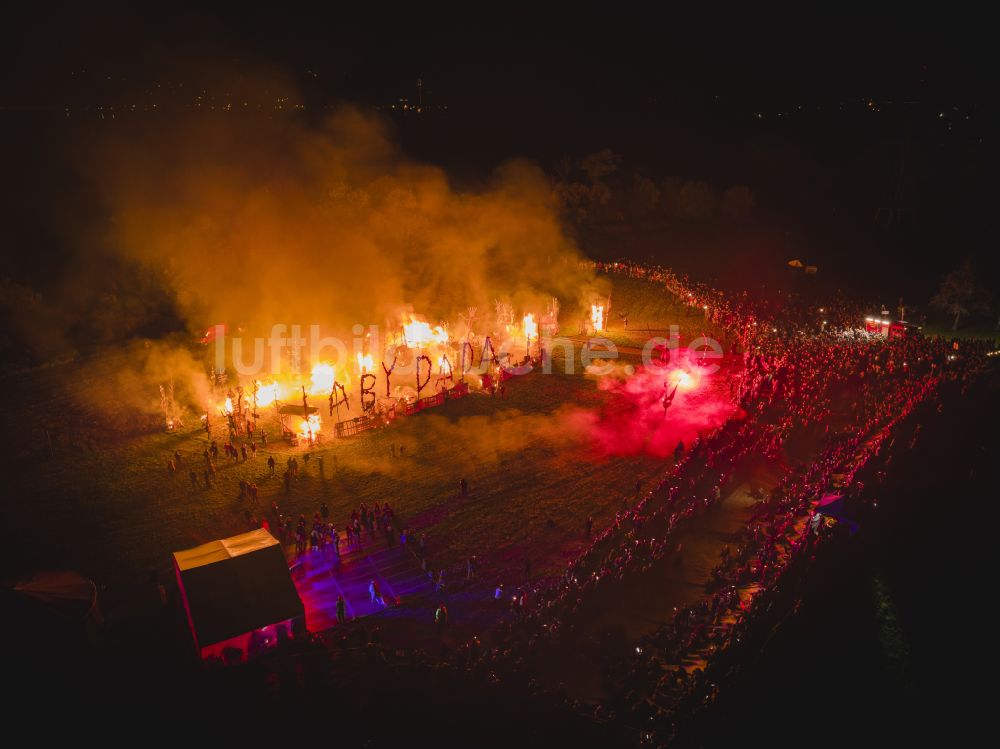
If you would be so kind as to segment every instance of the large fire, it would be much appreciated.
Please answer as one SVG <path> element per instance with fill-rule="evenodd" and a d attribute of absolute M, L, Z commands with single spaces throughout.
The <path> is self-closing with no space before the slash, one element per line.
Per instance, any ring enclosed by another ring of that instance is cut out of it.
<path fill-rule="evenodd" d="M 335 365 L 325 362 L 318 362 L 311 368 L 308 384 L 302 382 L 300 378 L 287 379 L 280 382 L 276 379 L 258 380 L 254 382 L 253 396 L 256 407 L 264 408 L 279 404 L 283 401 L 291 401 L 300 399 L 301 387 L 304 383 L 307 394 L 314 396 L 330 396 L 336 380 L 345 385 L 350 378 L 345 376 L 343 380 L 338 380 Z M 317 438 L 322 428 L 321 420 L 318 414 L 313 414 L 306 418 L 300 417 L 290 425 L 300 438 L 312 441 Z M 218 406 L 219 412 L 226 417 L 232 416 L 236 410 L 232 397 L 226 397 L 225 401 Z M 371 357 L 367 357 L 370 366 Z"/>
<path fill-rule="evenodd" d="M 591 320 L 594 332 L 600 332 L 604 330 L 604 305 L 593 304 L 591 307 Z"/>
<path fill-rule="evenodd" d="M 303 439 L 310 440 L 314 440 L 321 430 L 321 420 L 318 414 L 312 414 L 306 419 L 301 419 L 298 434 Z"/>
<path fill-rule="evenodd" d="M 259 380 L 256 384 L 257 388 L 256 393 L 256 402 L 259 407 L 269 407 L 276 401 L 281 400 L 283 394 L 281 386 L 276 382 L 261 383 Z"/>
<path fill-rule="evenodd" d="M 431 344 L 444 344 L 448 342 L 448 332 L 440 325 L 432 327 L 427 322 L 417 320 L 410 316 L 410 322 L 403 325 L 405 342 L 410 346 L 419 348 Z"/>
<path fill-rule="evenodd" d="M 309 392 L 314 395 L 321 395 L 330 393 L 336 380 L 336 371 L 333 365 L 321 362 L 316 364 L 312 367 L 310 379 L 311 385 Z"/>
<path fill-rule="evenodd" d="M 538 339 L 538 323 L 534 320 L 534 316 L 531 312 L 524 316 L 523 322 L 524 334 L 529 343 L 532 338 Z"/>
<path fill-rule="evenodd" d="M 314 361 L 306 373 L 271 375 L 252 381 L 240 391 L 240 399 L 230 391 L 229 397 L 215 399 L 212 408 L 230 420 L 230 428 L 242 433 L 243 425 L 264 417 L 258 409 L 275 408 L 284 433 L 314 442 L 323 430 L 320 415 L 304 413 L 316 410 L 317 403 L 308 399 L 321 398 L 323 404 L 330 398 L 331 407 L 340 405 L 349 397 L 352 377 L 360 379 L 364 375 L 382 375 L 375 360 L 381 355 L 375 350 L 368 353 L 357 351 L 345 362 Z M 466 352 L 451 341 L 447 322 L 434 325 L 414 314 L 403 316 L 402 326 L 404 345 L 436 362 L 437 373 L 447 380 Z M 540 342 L 540 325 L 536 313 L 524 312 L 519 325 L 512 307 L 504 304 L 504 323 L 508 339 L 494 342 L 494 346 L 515 344 L 525 347 L 529 355 L 532 346 Z M 597 329 L 603 329 L 603 305 L 593 305 Z M 392 383 L 398 394 L 406 390 L 398 378 Z M 551 310 L 542 321 L 547 327 L 555 314 Z M 440 378 L 432 386 L 436 389 L 442 387 Z M 366 384 L 367 392 L 373 392 L 370 384 Z M 254 410 L 245 410 L 249 402 Z M 359 394 L 350 392 L 356 399 Z"/>

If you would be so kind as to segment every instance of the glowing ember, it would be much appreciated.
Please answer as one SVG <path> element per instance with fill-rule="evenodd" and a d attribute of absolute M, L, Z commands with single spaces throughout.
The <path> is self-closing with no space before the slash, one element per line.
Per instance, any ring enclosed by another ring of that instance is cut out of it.
<path fill-rule="evenodd" d="M 591 321 L 595 332 L 603 331 L 604 327 L 604 306 L 595 304 L 591 308 Z"/>
<path fill-rule="evenodd" d="M 671 380 L 676 384 L 679 391 L 684 392 L 695 388 L 698 384 L 697 378 L 684 370 L 677 370 L 671 375 Z"/>
<path fill-rule="evenodd" d="M 525 336 L 529 340 L 538 336 L 538 324 L 535 322 L 533 314 L 529 313 L 524 316 L 523 324 Z"/>
<path fill-rule="evenodd" d="M 415 320 L 411 315 L 411 322 L 403 325 L 405 340 L 409 346 L 421 347 L 434 343 L 443 344 L 448 342 L 448 334 L 446 330 L 439 325 L 432 328 L 427 322 Z"/>

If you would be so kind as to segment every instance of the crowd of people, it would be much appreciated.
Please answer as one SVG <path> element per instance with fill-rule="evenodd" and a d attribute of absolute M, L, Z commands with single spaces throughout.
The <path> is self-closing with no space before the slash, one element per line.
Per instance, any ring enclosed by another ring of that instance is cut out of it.
<path fill-rule="evenodd" d="M 917 337 L 886 338 L 858 330 L 864 307 L 840 298 L 814 309 L 787 298 L 776 302 L 753 299 L 747 294 L 729 295 L 664 268 L 622 262 L 593 265 L 597 271 L 642 279 L 662 287 L 666 295 L 703 314 L 728 340 L 741 365 L 733 369 L 731 395 L 738 409 L 723 425 L 687 444 L 678 444 L 673 471 L 645 493 L 637 480 L 635 505 L 618 513 L 611 525 L 593 536 L 593 520 L 586 520 L 589 545 L 557 578 L 532 582 L 527 561 L 523 584 L 510 592 L 500 583 L 489 590 L 503 614 L 488 648 L 476 638 L 452 657 L 490 680 L 524 679 L 535 692 L 560 695 L 560 688 L 537 678 L 539 663 L 562 650 L 569 653 L 591 620 L 627 587 L 649 581 L 684 555 L 678 539 L 682 529 L 734 491 L 760 460 L 784 468 L 783 476 L 759 492 L 754 512 L 736 541 L 723 549 L 700 598 L 641 639 L 613 670 L 605 686 L 606 700 L 591 713 L 603 719 L 614 716 L 659 736 L 668 736 L 679 717 L 713 699 L 712 663 L 735 649 L 789 567 L 840 532 L 816 510 L 821 497 L 835 487 L 862 512 L 868 498 L 861 472 L 889 461 L 898 426 L 920 406 L 939 404 L 943 386 L 961 389 L 983 369 L 992 344 Z M 354 509 L 344 527 L 347 548 L 360 547 L 380 535 L 413 551 L 440 590 L 444 589 L 444 572 L 429 569 L 425 535 L 415 540 L 407 530 L 395 532 L 393 508 L 377 504 Z M 310 523 L 281 516 L 276 506 L 271 509 L 286 544 L 294 541 L 298 553 L 325 552 L 340 556 L 341 537 L 323 506 Z M 434 609 L 434 624 L 443 630 L 450 616 L 443 602 Z M 385 601 L 374 579 L 369 590 L 373 604 Z M 470 558 L 465 573 L 471 583 L 477 564 Z M 288 464 L 286 483 L 295 477 L 298 467 Z M 468 493 L 463 479 L 459 494 Z"/>
<path fill-rule="evenodd" d="M 836 486 L 858 501 L 864 500 L 864 484 L 855 476 L 893 440 L 893 429 L 919 405 L 938 398 L 942 382 L 958 382 L 961 388 L 984 367 L 990 344 L 925 338 L 888 339 L 856 330 L 859 307 L 826 309 L 825 324 L 803 324 L 778 305 L 757 306 L 744 294 L 734 299 L 663 269 L 618 262 L 596 268 L 661 283 L 666 291 L 692 307 L 699 307 L 736 342 L 743 364 L 732 395 L 741 408 L 727 423 L 678 452 L 675 470 L 632 508 L 622 512 L 565 571 L 560 579 L 521 593 L 517 616 L 508 618 L 499 629 L 496 647 L 480 655 L 493 679 L 531 671 L 546 652 L 571 645 L 593 615 L 614 600 L 624 585 L 651 576 L 659 566 L 683 554 L 675 539 L 681 526 L 719 501 L 751 459 L 779 460 L 790 440 L 813 447 L 810 457 L 792 468 L 762 497 L 734 552 L 727 545 L 700 601 L 676 611 L 674 618 L 637 644 L 632 661 L 621 663 L 605 706 L 597 706 L 597 716 L 619 711 L 631 724 L 669 731 L 681 709 L 710 700 L 713 688 L 704 669 L 715 655 L 732 647 L 792 560 L 811 550 L 832 531 L 815 509 L 824 492 Z"/>
<path fill-rule="evenodd" d="M 394 511 L 388 501 L 383 503 L 375 502 L 370 506 L 364 502 L 352 511 L 343 526 L 343 537 L 330 518 L 329 508 L 324 501 L 309 523 L 304 515 L 300 514 L 297 519 L 283 513 L 276 502 L 272 503 L 270 515 L 275 522 L 278 537 L 287 545 L 294 543 L 297 556 L 312 552 L 322 552 L 332 554 L 336 563 L 340 561 L 342 540 L 346 551 L 360 550 L 374 542 L 381 535 L 390 547 L 396 543 L 407 544 L 406 530 L 397 535 L 393 527 Z"/>

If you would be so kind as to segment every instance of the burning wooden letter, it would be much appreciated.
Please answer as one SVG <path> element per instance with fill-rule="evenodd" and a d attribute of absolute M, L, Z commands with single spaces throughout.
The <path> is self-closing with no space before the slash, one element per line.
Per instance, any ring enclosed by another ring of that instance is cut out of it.
<path fill-rule="evenodd" d="M 474 357 L 474 350 L 472 344 L 467 341 L 462 343 L 461 362 L 461 377 L 464 382 L 465 375 L 471 370 L 475 360 Z M 466 351 L 468 351 L 469 357 L 466 356 Z M 468 361 L 468 366 L 465 365 Z"/>
<path fill-rule="evenodd" d="M 376 397 L 373 392 L 375 387 L 376 379 L 375 375 L 370 373 L 365 373 L 361 378 L 361 395 L 360 397 L 363 410 L 365 412 L 371 411 L 374 407 L 376 403 Z M 366 378 L 370 378 L 370 384 L 366 384 Z"/>
<path fill-rule="evenodd" d="M 431 377 L 432 371 L 432 362 L 428 356 L 422 354 L 417 357 L 415 370 L 416 372 L 417 397 L 419 398 L 421 391 L 428 383 Z M 425 360 L 427 364 L 427 375 L 422 384 L 420 380 L 420 363 Z"/>
<path fill-rule="evenodd" d="M 496 354 L 490 337 L 486 336 L 480 360 L 480 367 L 485 360 L 490 368 L 497 362 Z"/>
<path fill-rule="evenodd" d="M 450 361 L 447 355 L 442 354 L 439 358 L 439 375 L 441 375 L 441 379 L 449 379 L 453 380 L 453 369 Z"/>
<path fill-rule="evenodd" d="M 439 365 L 439 376 L 435 381 L 435 387 L 439 387 L 442 382 L 447 381 L 454 382 L 453 368 L 447 355 L 443 354 L 439 357 L 438 363 Z"/>
<path fill-rule="evenodd" d="M 386 368 L 384 361 L 380 362 L 386 377 L 386 396 L 387 398 L 391 396 L 390 387 L 390 376 L 395 368 L 397 361 L 398 351 L 394 353 L 392 364 L 389 368 Z"/>
<path fill-rule="evenodd" d="M 330 414 L 332 417 L 335 409 L 339 409 L 339 405 L 345 405 L 349 411 L 349 401 L 344 386 L 338 382 L 334 381 L 329 400 Z"/>

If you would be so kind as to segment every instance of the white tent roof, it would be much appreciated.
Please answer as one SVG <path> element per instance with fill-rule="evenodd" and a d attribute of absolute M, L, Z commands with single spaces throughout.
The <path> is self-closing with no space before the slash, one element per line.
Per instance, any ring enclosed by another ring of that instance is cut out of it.
<path fill-rule="evenodd" d="M 183 571 L 227 560 L 272 546 L 278 545 L 278 541 L 266 530 L 262 528 L 250 532 L 224 539 L 214 541 L 186 550 L 175 552 L 174 555 L 178 569 Z"/>

